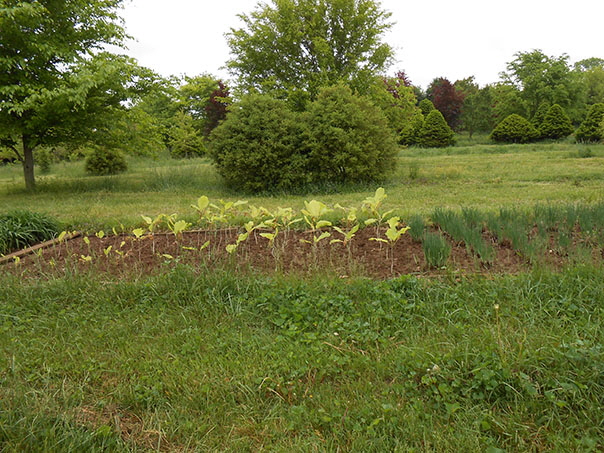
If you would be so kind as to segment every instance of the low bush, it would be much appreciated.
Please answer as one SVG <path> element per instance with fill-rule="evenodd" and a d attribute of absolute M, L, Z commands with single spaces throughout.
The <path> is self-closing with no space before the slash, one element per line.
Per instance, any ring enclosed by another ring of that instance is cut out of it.
<path fill-rule="evenodd" d="M 492 132 L 490 136 L 491 139 L 497 142 L 514 143 L 526 143 L 534 141 L 538 139 L 540 135 L 539 133 L 531 123 L 523 117 L 517 114 L 511 114 L 498 124 Z"/>
<path fill-rule="evenodd" d="M 437 110 L 432 110 L 426 117 L 420 130 L 418 136 L 418 144 L 423 147 L 428 148 L 435 148 L 452 146 L 455 142 L 454 133 L 445 120 L 441 112 Z"/>
<path fill-rule="evenodd" d="M 51 239 L 57 235 L 60 229 L 57 221 L 51 217 L 43 214 L 27 211 L 14 211 L 0 215 L 0 256 L 16 250 L 24 248 L 43 241 Z"/>
<path fill-rule="evenodd" d="M 122 152 L 116 149 L 95 147 L 91 153 L 88 156 L 85 163 L 85 168 L 86 172 L 92 175 L 112 175 L 127 171 L 127 164 L 124 156 Z"/>
<path fill-rule="evenodd" d="M 554 104 L 549 109 L 543 119 L 539 127 L 541 138 L 558 139 L 564 138 L 572 134 L 574 129 L 570 119 L 560 105 Z"/>
<path fill-rule="evenodd" d="M 604 136 L 603 124 L 604 120 L 604 103 L 599 103 L 591 106 L 591 107 L 586 118 L 577 130 L 575 134 L 577 141 L 582 142 L 596 142 L 602 140 Z"/>

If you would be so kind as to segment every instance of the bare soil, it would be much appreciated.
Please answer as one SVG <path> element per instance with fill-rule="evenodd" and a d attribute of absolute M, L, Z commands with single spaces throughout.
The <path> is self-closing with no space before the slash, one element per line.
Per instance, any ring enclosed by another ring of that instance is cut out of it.
<path fill-rule="evenodd" d="M 499 244 L 489 238 L 496 251 L 496 258 L 489 264 L 481 262 L 463 243 L 450 243 L 452 249 L 446 268 L 436 269 L 429 267 L 425 261 L 421 242 L 416 242 L 407 234 L 403 235 L 393 246 L 370 239 L 379 236 L 384 238 L 384 232 L 370 227 L 359 231 L 347 247 L 340 243 L 329 243 L 335 236 L 313 244 L 313 233 L 293 231 L 279 234 L 273 246 L 256 230 L 230 255 L 226 250 L 227 245 L 236 243 L 240 230 L 234 229 L 186 232 L 177 237 L 172 234 L 155 234 L 136 238 L 131 235 L 120 235 L 101 238 L 94 236 L 76 238 L 22 257 L 19 263 L 11 262 L 2 266 L 6 270 L 32 276 L 47 274 L 63 273 L 67 270 L 87 269 L 119 276 L 134 274 L 155 274 L 165 271 L 166 267 L 178 262 L 195 266 L 225 264 L 240 272 L 300 274 L 313 273 L 330 273 L 340 276 L 363 276 L 380 279 L 389 278 L 405 274 L 431 275 L 454 272 L 462 274 L 486 273 L 491 274 L 518 273 L 526 270 L 530 267 L 529 263 L 507 244 Z M 554 258 L 553 265 L 558 263 Z"/>

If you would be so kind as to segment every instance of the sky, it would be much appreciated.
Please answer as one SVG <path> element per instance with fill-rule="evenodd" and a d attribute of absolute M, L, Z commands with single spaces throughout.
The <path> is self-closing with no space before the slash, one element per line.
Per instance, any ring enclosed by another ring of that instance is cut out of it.
<path fill-rule="evenodd" d="M 604 37 L 602 24 L 604 0 L 508 0 L 504 1 L 484 0 L 383 0 L 381 4 L 383 9 L 392 13 L 391 21 L 396 23 L 383 39 L 396 50 L 396 62 L 387 73 L 404 70 L 413 83 L 424 88 L 436 77 L 445 77 L 452 81 L 471 76 L 481 85 L 498 81 L 500 72 L 506 70 L 506 63 L 513 60 L 515 53 L 539 49 L 551 56 L 569 55 L 571 63 L 590 57 L 604 58 Z M 223 67 L 230 54 L 224 35 L 232 28 L 238 28 L 242 25 L 237 15 L 252 12 L 258 0 L 129 0 L 121 14 L 125 21 L 126 30 L 135 39 L 128 43 L 128 54 L 137 59 L 140 64 L 150 68 L 162 75 L 193 76 L 205 73 L 228 79 L 228 73 Z"/>

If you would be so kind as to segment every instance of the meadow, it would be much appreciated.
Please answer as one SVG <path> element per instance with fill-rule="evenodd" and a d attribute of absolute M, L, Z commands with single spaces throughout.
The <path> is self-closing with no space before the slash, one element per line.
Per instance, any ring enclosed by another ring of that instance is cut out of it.
<path fill-rule="evenodd" d="M 388 206 L 404 218 L 414 214 L 427 214 L 436 207 L 455 208 L 470 206 L 481 210 L 492 211 L 506 206 L 531 207 L 538 203 L 592 202 L 604 199 L 604 145 L 579 145 L 560 143 L 525 145 L 502 145 L 482 144 L 478 137 L 475 145 L 465 138 L 464 145 L 446 149 L 409 149 L 400 151 L 396 172 L 383 184 L 388 194 Z M 21 168 L 17 165 L 0 167 L 0 205 L 3 211 L 20 208 L 52 214 L 71 228 L 91 230 L 122 225 L 132 227 L 141 223 L 140 215 L 177 214 L 184 216 L 191 214 L 190 206 L 203 194 L 213 199 L 236 200 L 243 198 L 255 205 L 273 209 L 279 206 L 301 209 L 304 201 L 315 197 L 327 204 L 356 205 L 375 191 L 377 185 L 345 187 L 312 187 L 299 194 L 236 194 L 227 189 L 206 159 L 173 160 L 161 155 L 158 159 L 130 157 L 130 171 L 123 175 L 108 177 L 85 176 L 83 162 L 65 162 L 54 165 L 49 175 L 38 175 L 37 193 L 27 194 L 23 188 Z"/>
<path fill-rule="evenodd" d="M 165 259 L 158 272 L 111 275 L 86 266 L 33 275 L 11 271 L 0 274 L 0 451 L 169 451 L 448 452 L 601 451 L 604 446 L 604 268 L 588 252 L 553 268 L 536 261 L 526 270 L 512 274 L 465 274 L 444 267 L 437 277 L 402 275 L 386 279 L 346 276 L 322 267 L 303 274 L 241 272 L 231 260 L 190 264 Z M 384 184 L 388 196 L 384 205 L 405 220 L 415 216 L 455 227 L 455 213 L 505 231 L 515 223 L 572 246 L 575 223 L 566 222 L 571 216 L 582 217 L 580 234 L 591 234 L 586 244 L 604 251 L 600 207 L 604 198 L 604 145 L 583 146 L 567 143 L 524 145 L 492 145 L 476 139 L 445 150 L 409 149 L 400 151 L 398 169 Z M 20 208 L 51 214 L 67 228 L 91 232 L 121 226 L 128 230 L 143 225 L 141 215 L 174 214 L 193 219 L 192 206 L 200 195 L 231 201 L 244 199 L 257 206 L 304 208 L 304 201 L 316 198 L 328 204 L 357 205 L 375 192 L 376 187 L 314 187 L 298 194 L 236 194 L 226 189 L 206 159 L 180 161 L 131 157 L 129 173 L 113 177 L 85 177 L 82 162 L 59 163 L 40 180 L 35 194 L 23 192 L 19 167 L 0 167 L 0 211 Z"/>

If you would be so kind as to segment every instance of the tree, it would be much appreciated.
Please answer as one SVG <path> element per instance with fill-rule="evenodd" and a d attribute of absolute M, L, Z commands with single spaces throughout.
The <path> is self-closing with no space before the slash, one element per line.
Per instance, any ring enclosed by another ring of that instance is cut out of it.
<path fill-rule="evenodd" d="M 555 104 L 549 108 L 539 128 L 541 138 L 560 139 L 569 136 L 574 130 L 570 119 L 559 104 Z"/>
<path fill-rule="evenodd" d="M 99 121 L 105 120 L 108 113 L 125 108 L 122 103 L 132 93 L 127 83 L 137 76 L 132 60 L 122 57 L 112 57 L 105 53 L 94 55 L 107 44 L 121 45 L 125 35 L 116 12 L 124 0 L 72 0 L 68 2 L 49 0 L 28 1 L 4 0 L 0 12 L 0 85 L 2 92 L 0 103 L 0 142 L 11 149 L 22 163 L 26 188 L 35 188 L 34 165 L 34 149 L 41 145 L 73 142 L 92 136 Z"/>
<path fill-rule="evenodd" d="M 540 50 L 535 50 L 528 52 L 519 52 L 515 54 L 515 59 L 507 64 L 507 71 L 501 74 L 503 81 L 517 88 L 521 97 L 526 104 L 528 117 L 532 118 L 542 101 L 548 101 L 550 105 L 559 104 L 569 112 L 572 118 L 576 118 L 581 107 L 581 86 L 577 77 L 568 64 L 569 57 L 565 54 L 559 57 L 547 56 Z"/>
<path fill-rule="evenodd" d="M 577 130 L 575 134 L 576 139 L 580 142 L 596 142 L 602 140 L 604 137 L 601 133 L 601 125 L 604 120 L 604 103 L 599 103 L 591 106 L 591 107 L 586 118 Z"/>
<path fill-rule="evenodd" d="M 366 93 L 377 75 L 388 67 L 393 57 L 393 49 L 381 40 L 392 25 L 389 20 L 391 14 L 382 10 L 378 1 L 369 0 L 272 0 L 268 3 L 259 3 L 250 15 L 239 15 L 244 23 L 244 28 L 230 30 L 227 37 L 233 58 L 226 63 L 230 73 L 235 76 L 242 90 L 247 91 L 254 89 L 263 92 L 272 92 L 280 97 L 300 96 L 300 103 L 304 103 L 305 95 L 312 101 L 322 87 L 343 81 L 361 93 Z"/>
<path fill-rule="evenodd" d="M 420 108 L 421 112 L 424 116 L 424 117 L 428 115 L 431 111 L 435 110 L 434 104 L 430 100 L 426 98 L 427 99 L 422 99 L 419 103 L 418 107 Z"/>
<path fill-rule="evenodd" d="M 468 132 L 471 138 L 476 131 L 485 132 L 491 131 L 494 127 L 493 100 L 490 87 L 486 86 L 475 91 L 470 92 L 465 96 L 461 116 L 461 127 Z"/>
<path fill-rule="evenodd" d="M 464 98 L 464 94 L 456 89 L 452 83 L 447 78 L 438 78 L 433 80 L 428 89 L 427 88 L 428 97 L 432 102 L 435 108 L 441 112 L 447 123 L 452 129 L 456 129 L 459 125 Z"/>
<path fill-rule="evenodd" d="M 520 91 L 514 86 L 502 83 L 498 83 L 489 86 L 489 91 L 492 101 L 492 112 L 494 124 L 498 124 L 510 115 L 515 114 L 524 117 L 527 111 L 525 103 L 521 97 Z"/>
<path fill-rule="evenodd" d="M 189 115 L 193 120 L 193 125 L 200 135 L 207 136 L 211 131 L 226 115 L 226 108 L 230 102 L 229 97 L 229 92 L 224 83 L 210 75 L 205 74 L 197 77 L 185 77 L 185 84 L 179 88 L 178 93 L 181 111 Z"/>
<path fill-rule="evenodd" d="M 423 124 L 419 132 L 418 144 L 423 147 L 443 147 L 452 146 L 455 142 L 454 133 L 445 120 L 441 112 L 437 110 L 433 110 L 427 115 Z"/>
<path fill-rule="evenodd" d="M 399 73 L 394 77 L 383 77 L 377 78 L 369 93 L 369 97 L 376 106 L 380 108 L 386 117 L 392 129 L 398 134 L 409 125 L 419 110 L 417 106 L 417 99 L 414 91 L 412 87 L 407 85 L 403 73 Z"/>

